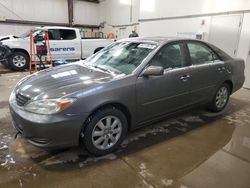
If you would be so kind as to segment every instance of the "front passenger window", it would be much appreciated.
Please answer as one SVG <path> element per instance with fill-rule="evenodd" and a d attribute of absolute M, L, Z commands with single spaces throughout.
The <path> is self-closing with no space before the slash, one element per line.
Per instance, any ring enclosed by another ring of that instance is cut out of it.
<path fill-rule="evenodd" d="M 162 66 L 164 69 L 175 68 L 183 67 L 185 66 L 185 62 L 184 47 L 182 43 L 178 44 L 167 44 L 167 45 L 162 47 L 159 51 L 153 58 L 151 61 L 150 65 L 158 66 Z"/>
<path fill-rule="evenodd" d="M 61 40 L 60 37 L 60 33 L 58 29 L 50 29 L 48 30 L 49 40 Z"/>

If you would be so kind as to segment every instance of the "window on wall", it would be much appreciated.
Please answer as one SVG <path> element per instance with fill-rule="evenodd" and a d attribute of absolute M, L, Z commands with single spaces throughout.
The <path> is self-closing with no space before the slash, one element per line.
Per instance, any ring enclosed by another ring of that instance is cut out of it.
<path fill-rule="evenodd" d="M 161 66 L 165 69 L 174 68 L 178 68 L 183 67 L 186 65 L 185 60 L 185 54 L 184 45 L 181 43 L 177 43 L 179 44 L 168 44 L 160 49 L 158 53 L 152 59 L 150 64 L 156 66 Z"/>
<path fill-rule="evenodd" d="M 201 43 L 195 42 L 188 42 L 187 44 L 189 51 L 191 60 L 191 64 L 193 65 L 197 65 L 201 64 L 214 62 L 215 60 L 219 60 L 218 56 L 207 46 Z"/>

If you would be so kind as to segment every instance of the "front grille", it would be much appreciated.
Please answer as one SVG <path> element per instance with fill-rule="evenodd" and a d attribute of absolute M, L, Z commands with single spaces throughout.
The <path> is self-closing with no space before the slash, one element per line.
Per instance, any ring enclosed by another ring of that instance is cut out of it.
<path fill-rule="evenodd" d="M 31 99 L 19 93 L 16 94 L 16 99 L 17 105 L 21 106 L 25 106 L 23 105 L 27 104 L 27 102 Z"/>

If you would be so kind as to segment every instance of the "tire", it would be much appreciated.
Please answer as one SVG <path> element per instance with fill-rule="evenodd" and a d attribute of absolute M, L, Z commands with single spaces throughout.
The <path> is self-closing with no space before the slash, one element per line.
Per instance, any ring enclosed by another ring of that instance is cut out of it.
<path fill-rule="evenodd" d="M 19 71 L 27 69 L 29 64 L 29 59 L 28 55 L 23 52 L 16 51 L 18 52 L 15 52 L 10 56 L 9 61 L 9 66 L 14 70 Z"/>
<path fill-rule="evenodd" d="M 110 107 L 99 110 L 91 116 L 85 124 L 83 132 L 84 136 L 81 138 L 84 145 L 87 150 L 92 154 L 97 155 L 95 156 L 105 155 L 110 153 L 116 150 L 124 139 L 126 135 L 127 131 L 127 120 L 125 115 L 119 110 L 114 107 Z"/>
<path fill-rule="evenodd" d="M 219 112 L 223 110 L 226 106 L 228 102 L 230 96 L 231 90 L 230 86 L 227 83 L 223 83 L 216 92 L 216 93 L 211 104 L 210 103 L 209 109 L 213 112 Z"/>

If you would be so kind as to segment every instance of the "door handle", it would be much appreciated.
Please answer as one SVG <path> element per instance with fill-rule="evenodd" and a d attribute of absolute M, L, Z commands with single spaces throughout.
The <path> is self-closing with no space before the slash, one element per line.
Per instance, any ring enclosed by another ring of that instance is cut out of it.
<path fill-rule="evenodd" d="M 189 78 L 191 78 L 190 75 L 185 75 L 181 77 L 180 80 L 182 80 L 184 82 L 188 81 Z"/>
<path fill-rule="evenodd" d="M 219 72 L 223 72 L 225 69 L 225 67 L 220 67 L 217 69 Z"/>

